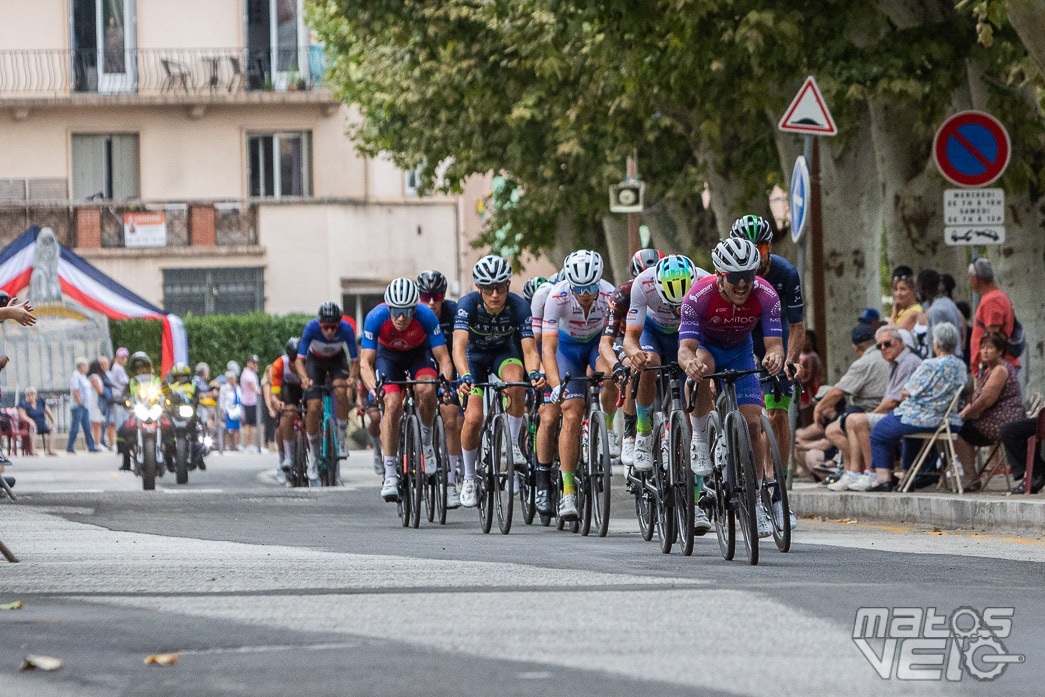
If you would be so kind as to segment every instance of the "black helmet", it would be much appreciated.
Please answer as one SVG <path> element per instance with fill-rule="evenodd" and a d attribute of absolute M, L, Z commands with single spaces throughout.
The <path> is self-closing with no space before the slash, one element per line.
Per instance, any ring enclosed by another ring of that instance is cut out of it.
<path fill-rule="evenodd" d="M 537 289 L 544 283 L 548 282 L 546 278 L 538 276 L 527 280 L 523 287 L 523 297 L 528 303 L 532 301 L 533 296 Z"/>
<path fill-rule="evenodd" d="M 298 355 L 298 350 L 300 339 L 299 337 L 292 337 L 286 342 L 285 349 L 286 355 L 292 357 Z"/>
<path fill-rule="evenodd" d="M 128 362 L 127 367 L 130 376 L 136 376 L 142 374 L 152 374 L 152 366 L 151 361 L 147 353 L 143 351 L 133 353 Z"/>
<path fill-rule="evenodd" d="M 447 280 L 444 274 L 436 270 L 425 270 L 417 277 L 416 284 L 420 293 L 441 294 L 445 294 L 447 287 Z"/>
<path fill-rule="evenodd" d="M 341 308 L 335 302 L 325 302 L 319 309 L 317 315 L 320 322 L 324 322 L 331 323 L 340 321 L 342 314 Z"/>
<path fill-rule="evenodd" d="M 636 277 L 643 271 L 656 265 L 664 256 L 662 252 L 655 249 L 648 248 L 637 251 L 632 257 L 630 264 L 630 272 L 632 277 Z"/>
<path fill-rule="evenodd" d="M 773 241 L 773 234 L 771 224 L 764 218 L 757 215 L 745 215 L 735 221 L 729 234 L 733 238 L 746 239 L 757 245 L 769 243 Z"/>
<path fill-rule="evenodd" d="M 8 306 L 11 300 L 11 298 L 8 292 L 0 290 L 0 308 Z"/>

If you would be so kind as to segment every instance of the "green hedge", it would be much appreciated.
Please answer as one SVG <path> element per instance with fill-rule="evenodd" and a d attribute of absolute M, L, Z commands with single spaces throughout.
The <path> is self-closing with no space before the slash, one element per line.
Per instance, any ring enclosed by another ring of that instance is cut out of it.
<path fill-rule="evenodd" d="M 223 371 L 228 360 L 235 360 L 242 368 L 250 354 L 258 354 L 262 368 L 283 353 L 287 339 L 301 334 L 305 324 L 313 317 L 309 315 L 272 316 L 262 313 L 253 313 L 246 315 L 229 315 L 185 316 L 183 320 L 187 334 L 190 365 L 203 361 L 210 365 L 212 377 Z M 162 322 L 156 320 L 128 319 L 110 321 L 110 330 L 114 349 L 122 346 L 133 352 L 143 350 L 147 352 L 158 370 L 161 363 Z"/>

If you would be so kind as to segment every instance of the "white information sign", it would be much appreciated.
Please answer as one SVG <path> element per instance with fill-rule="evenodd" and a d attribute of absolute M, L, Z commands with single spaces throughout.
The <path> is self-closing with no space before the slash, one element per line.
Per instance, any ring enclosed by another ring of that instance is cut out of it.
<path fill-rule="evenodd" d="M 944 189 L 944 226 L 978 227 L 989 226 L 1003 226 L 1005 222 L 1005 194 L 1003 189 L 997 188 Z"/>
<path fill-rule="evenodd" d="M 1005 240 L 1005 226 L 947 226 L 944 231 L 946 244 L 954 246 L 973 246 L 1002 244 Z"/>
<path fill-rule="evenodd" d="M 138 247 L 161 247 L 166 246 L 166 229 L 165 212 L 143 212 L 141 213 L 125 213 L 124 218 L 124 225 L 125 247 L 131 248 Z"/>

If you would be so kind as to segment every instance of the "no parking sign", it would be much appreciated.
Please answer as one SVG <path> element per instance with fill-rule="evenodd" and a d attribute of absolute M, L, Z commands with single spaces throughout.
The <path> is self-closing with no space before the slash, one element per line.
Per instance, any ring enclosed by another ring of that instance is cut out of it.
<path fill-rule="evenodd" d="M 979 187 L 988 185 L 1002 175 L 1006 168 L 1011 154 L 1010 140 L 1006 130 L 998 120 L 989 114 L 977 111 L 964 111 L 949 117 L 936 133 L 933 145 L 933 158 L 941 174 L 954 184 L 967 187 Z"/>

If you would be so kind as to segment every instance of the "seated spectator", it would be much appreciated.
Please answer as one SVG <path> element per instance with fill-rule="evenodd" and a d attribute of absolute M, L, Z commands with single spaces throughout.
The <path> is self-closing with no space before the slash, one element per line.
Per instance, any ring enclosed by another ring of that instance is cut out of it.
<path fill-rule="evenodd" d="M 892 278 L 893 304 L 888 325 L 896 326 L 909 331 L 913 330 L 923 306 L 918 304 L 915 290 L 913 270 L 907 266 L 899 266 L 894 269 Z"/>
<path fill-rule="evenodd" d="M 1003 425 L 1000 430 L 1000 436 L 1012 474 L 1015 479 L 1020 480 L 1012 490 L 1012 494 L 1025 494 L 1025 476 L 1031 476 L 1031 494 L 1037 494 L 1045 485 L 1045 461 L 1042 457 L 1042 451 L 1040 443 L 1035 456 L 1032 472 L 1028 474 L 1026 470 L 1028 441 L 1035 434 L 1037 426 L 1037 418 L 1026 418 Z"/>
<path fill-rule="evenodd" d="M 871 430 L 871 465 L 875 472 L 876 482 L 868 491 L 892 491 L 895 485 L 890 477 L 894 451 L 905 436 L 935 431 L 940 425 L 943 417 L 956 393 L 964 387 L 966 380 L 965 366 L 954 354 L 960 341 L 960 331 L 952 324 L 945 322 L 934 326 L 933 338 L 935 357 L 924 361 L 905 384 L 901 394 L 901 404 L 880 420 Z M 908 468 L 915 458 L 915 449 L 907 447 L 904 451 L 904 468 Z M 956 412 L 950 415 L 951 425 L 956 429 L 961 428 L 961 418 Z"/>
<path fill-rule="evenodd" d="M 889 380 L 882 400 L 871 412 L 850 414 L 845 420 L 845 434 L 838 422 L 830 424 L 826 431 L 827 438 L 843 452 L 846 474 L 827 488 L 834 491 L 852 490 L 865 491 L 875 483 L 875 477 L 869 466 L 871 455 L 870 436 L 871 428 L 901 403 L 904 385 L 921 363 L 921 358 L 904 342 L 904 335 L 909 333 L 895 327 L 881 327 L 876 334 L 876 347 L 890 366 Z"/>
<path fill-rule="evenodd" d="M 58 456 L 53 449 L 52 430 L 55 423 L 55 418 L 50 408 L 43 400 L 39 398 L 35 386 L 26 388 L 23 399 L 17 406 L 19 415 L 22 420 L 32 424 L 36 433 L 40 434 L 46 456 Z"/>
<path fill-rule="evenodd" d="M 1002 427 L 1007 424 L 1025 419 L 1021 391 L 1017 376 L 1017 370 L 1004 359 L 1008 342 L 1000 332 L 987 331 L 980 341 L 981 368 L 977 378 L 975 391 L 970 402 L 960 413 L 963 423 L 956 445 L 957 455 L 963 469 L 963 489 L 967 491 L 977 491 L 982 487 L 975 466 L 975 447 L 990 446 L 1000 441 Z M 1023 463 L 1026 460 L 1024 447 Z"/>
<path fill-rule="evenodd" d="M 817 481 L 823 480 L 825 476 L 834 472 L 837 468 L 837 464 L 829 461 L 838 452 L 824 436 L 824 427 L 814 421 L 808 425 L 797 429 L 793 450 L 793 462 L 803 465 L 812 478 Z M 813 398 L 811 406 L 815 407 L 831 388 L 827 386 L 821 386 Z M 828 414 L 828 421 L 835 419 L 839 414 L 840 409 L 844 407 L 844 400 L 834 406 Z"/>
<path fill-rule="evenodd" d="M 873 308 L 865 308 L 858 317 L 858 323 L 869 325 L 873 332 L 883 325 L 879 311 Z"/>
<path fill-rule="evenodd" d="M 816 333 L 812 330 L 806 328 L 803 347 L 799 359 L 803 371 L 802 382 L 802 392 L 800 400 L 800 422 L 802 426 L 807 426 L 812 423 L 813 401 L 824 378 L 823 373 L 823 363 L 819 354 Z"/>

